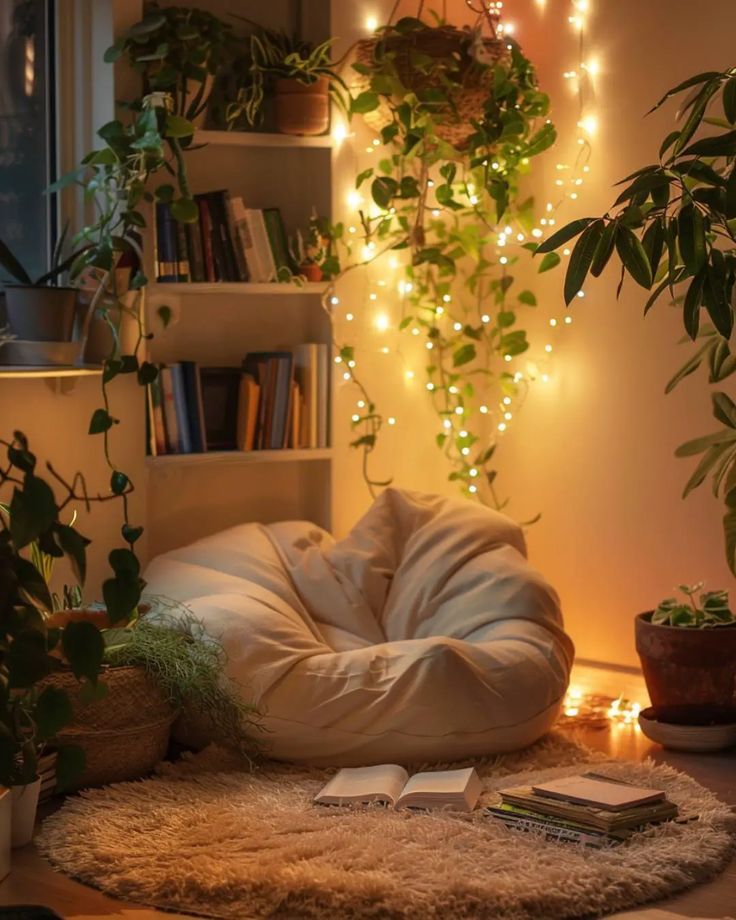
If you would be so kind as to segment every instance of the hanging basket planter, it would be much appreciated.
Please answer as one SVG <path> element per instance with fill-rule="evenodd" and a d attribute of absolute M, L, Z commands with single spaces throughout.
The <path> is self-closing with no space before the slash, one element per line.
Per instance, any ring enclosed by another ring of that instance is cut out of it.
<path fill-rule="evenodd" d="M 489 37 L 482 36 L 478 29 L 470 30 L 447 26 L 431 27 L 417 20 L 411 20 L 412 28 L 401 28 L 408 20 L 401 20 L 396 25 L 387 27 L 381 36 L 357 43 L 356 62 L 359 75 L 355 88 L 358 92 L 367 91 L 376 84 L 376 77 L 385 77 L 378 82 L 388 88 L 392 82 L 397 84 L 394 92 L 381 94 L 381 105 L 364 116 L 367 123 L 379 132 L 393 120 L 392 107 L 401 104 L 402 92 L 415 94 L 434 122 L 437 136 L 461 151 L 476 130 L 471 121 L 480 119 L 493 90 L 494 69 L 497 65 L 508 66 L 512 60 L 507 43 L 493 35 Z"/>

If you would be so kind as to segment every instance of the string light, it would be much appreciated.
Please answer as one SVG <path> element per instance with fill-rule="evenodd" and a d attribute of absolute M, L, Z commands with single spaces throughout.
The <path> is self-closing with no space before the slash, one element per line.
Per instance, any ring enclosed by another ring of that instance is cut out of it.
<path fill-rule="evenodd" d="M 593 728 L 605 728 L 611 725 L 622 726 L 629 725 L 639 732 L 638 717 L 642 707 L 639 702 L 628 700 L 621 695 L 617 697 L 588 693 L 575 686 L 569 688 L 563 702 L 562 712 L 559 719 L 559 725 L 582 725 Z"/>

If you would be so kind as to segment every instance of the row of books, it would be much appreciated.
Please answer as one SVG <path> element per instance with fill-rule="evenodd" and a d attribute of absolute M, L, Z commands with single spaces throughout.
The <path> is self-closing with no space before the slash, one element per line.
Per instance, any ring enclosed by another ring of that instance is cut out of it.
<path fill-rule="evenodd" d="M 639 788 L 606 776 L 588 773 L 536 786 L 525 786 L 501 790 L 499 803 L 486 808 L 486 813 L 513 830 L 541 835 L 544 839 L 596 848 L 620 844 L 647 825 L 672 820 L 678 817 L 678 807 L 668 800 L 661 790 Z"/>
<path fill-rule="evenodd" d="M 197 222 L 185 223 L 175 220 L 168 202 L 157 202 L 155 212 L 155 244 L 156 278 L 159 283 L 186 282 L 271 282 L 288 280 L 295 270 L 290 254 L 284 225 L 279 208 L 254 209 L 246 207 L 241 197 L 231 196 L 226 189 L 194 195 L 199 214 Z"/>
<path fill-rule="evenodd" d="M 160 366 L 158 376 L 148 388 L 148 439 L 150 455 L 202 453 L 211 450 L 237 450 L 244 451 L 327 447 L 329 442 L 329 347 L 325 344 L 305 343 L 288 350 L 249 353 L 240 368 L 224 367 L 201 367 L 194 362 L 186 361 Z"/>

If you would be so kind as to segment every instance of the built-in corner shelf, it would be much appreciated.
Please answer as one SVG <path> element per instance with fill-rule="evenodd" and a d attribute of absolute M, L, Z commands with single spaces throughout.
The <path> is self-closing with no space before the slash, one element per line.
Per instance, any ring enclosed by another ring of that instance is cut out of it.
<path fill-rule="evenodd" d="M 187 454 L 170 454 L 147 458 L 147 465 L 150 470 L 229 463 L 286 463 L 316 461 L 324 461 L 332 458 L 333 452 L 331 448 L 306 448 L 302 449 L 259 450 L 246 452 L 234 450 Z"/>
<path fill-rule="evenodd" d="M 185 282 L 181 283 L 173 282 L 167 283 L 155 283 L 149 287 L 158 295 L 167 293 L 178 296 L 192 296 L 206 294 L 222 294 L 246 296 L 251 295 L 265 296 L 303 295 L 322 295 L 327 287 L 327 283 L 306 283 L 300 284 L 293 282 L 277 283 L 227 282 Z"/>
<path fill-rule="evenodd" d="M 98 366 L 35 366 L 13 365 L 0 365 L 0 378 L 7 379 L 52 378 L 70 378 L 77 377 L 98 376 L 102 374 L 102 368 Z"/>
<path fill-rule="evenodd" d="M 331 135 L 307 136 L 298 136 L 276 133 L 210 130 L 198 130 L 194 137 L 194 144 L 206 144 L 222 146 L 235 146 L 255 148 L 317 148 L 328 149 L 333 146 L 333 139 Z"/>

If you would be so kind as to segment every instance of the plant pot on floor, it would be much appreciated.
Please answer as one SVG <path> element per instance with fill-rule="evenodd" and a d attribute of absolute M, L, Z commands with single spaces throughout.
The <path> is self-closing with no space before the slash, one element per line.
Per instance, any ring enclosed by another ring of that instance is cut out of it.
<path fill-rule="evenodd" d="M 277 130 L 281 133 L 300 136 L 320 135 L 325 133 L 329 126 L 329 84 L 327 78 L 322 77 L 307 85 L 295 79 L 277 79 L 276 84 L 276 92 L 275 101 Z"/>
<path fill-rule="evenodd" d="M 736 624 L 702 628 L 689 628 L 652 624 L 652 611 L 637 616 L 635 622 L 636 644 L 653 709 L 657 718 L 665 722 L 693 725 L 706 725 L 715 723 L 736 722 Z"/>
<path fill-rule="evenodd" d="M 12 802 L 11 831 L 11 844 L 13 848 L 25 846 L 32 841 L 41 784 L 41 780 L 39 776 L 32 784 L 11 786 Z"/>
<path fill-rule="evenodd" d="M 5 290 L 7 318 L 12 331 L 19 340 L 42 342 L 70 342 L 72 338 L 77 300 L 77 289 L 68 287 L 53 287 L 22 285 L 6 285 Z"/>

